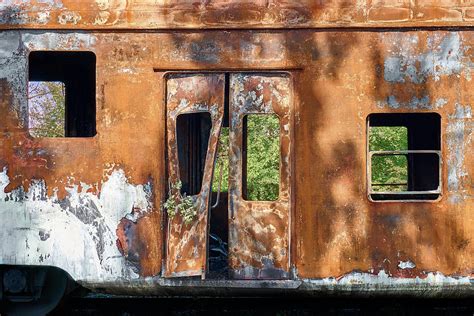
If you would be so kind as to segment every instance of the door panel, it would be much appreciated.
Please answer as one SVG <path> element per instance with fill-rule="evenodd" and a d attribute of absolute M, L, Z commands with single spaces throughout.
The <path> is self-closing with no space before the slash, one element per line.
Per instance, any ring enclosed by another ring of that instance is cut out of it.
<path fill-rule="evenodd" d="M 199 193 L 192 195 L 193 204 L 198 213 L 188 225 L 179 214 L 168 219 L 166 253 L 166 261 L 164 273 L 165 277 L 204 276 L 206 270 L 206 266 L 209 200 L 211 187 L 210 187 L 217 144 L 224 113 L 224 98 L 225 78 L 224 74 L 190 74 L 169 77 L 167 81 L 167 137 L 169 182 L 171 196 L 181 196 L 178 189 L 172 186 L 180 181 L 178 149 L 177 130 L 177 124 L 178 116 L 192 113 L 209 112 L 212 124 L 206 153 L 206 144 L 198 144 L 198 150 L 205 155 L 204 166 L 199 164 L 203 171 L 198 177 L 202 182 Z M 184 136 L 187 130 L 189 139 L 184 141 L 184 150 L 188 145 L 192 147 L 196 139 L 186 126 L 178 128 Z M 188 157 L 185 162 L 192 165 L 196 165 L 194 157 Z M 189 174 L 195 174 L 196 170 L 190 172 L 187 168 L 185 177 Z"/>
<path fill-rule="evenodd" d="M 287 74 L 231 74 L 230 79 L 230 139 L 229 212 L 229 267 L 233 277 L 239 279 L 283 279 L 289 277 L 290 235 L 290 218 L 291 192 L 290 188 L 291 160 L 292 107 L 291 80 Z M 243 178 L 245 174 L 243 157 L 245 153 L 244 142 L 244 117 L 248 114 L 276 114 L 280 121 L 280 173 L 279 196 L 276 201 L 247 201 L 243 199 Z"/>

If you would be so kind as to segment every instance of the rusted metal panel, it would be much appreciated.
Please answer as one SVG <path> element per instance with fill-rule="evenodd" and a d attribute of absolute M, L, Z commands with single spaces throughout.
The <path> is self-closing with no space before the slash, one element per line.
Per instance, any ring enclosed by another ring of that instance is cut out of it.
<path fill-rule="evenodd" d="M 289 277 L 290 244 L 290 217 L 291 195 L 290 177 L 291 173 L 291 148 L 292 86 L 289 75 L 264 74 L 231 74 L 230 79 L 230 154 L 229 159 L 231 166 L 229 173 L 229 265 L 234 278 L 255 279 L 277 279 Z M 242 193 L 243 163 L 242 159 L 243 145 L 243 117 L 248 114 L 276 114 L 280 120 L 280 191 L 279 198 L 275 201 L 247 201 L 243 199 Z"/>
<path fill-rule="evenodd" d="M 185 224 L 183 218 L 179 215 L 168 219 L 166 255 L 165 277 L 178 277 L 200 275 L 204 278 L 207 264 L 208 215 L 212 175 L 218 140 L 224 112 L 224 91 L 225 79 L 223 74 L 195 75 L 194 74 L 169 77 L 167 81 L 167 136 L 170 195 L 181 195 L 173 185 L 180 181 L 177 143 L 176 122 L 179 115 L 189 113 L 208 112 L 211 116 L 212 126 L 205 163 L 201 190 L 199 194 L 192 196 L 194 205 L 197 210 L 197 218 L 190 224 Z"/>
<path fill-rule="evenodd" d="M 296 264 L 298 276 L 316 278 L 331 275 L 343 275 L 342 271 L 359 270 L 395 278 L 419 278 L 426 282 L 439 273 L 472 276 L 474 258 L 472 254 L 473 223 L 472 200 L 472 120 L 471 110 L 473 101 L 472 88 L 471 47 L 473 38 L 471 32 L 383 32 L 367 34 L 341 33 L 321 36 L 314 34 L 312 38 L 324 45 L 317 45 L 320 50 L 313 66 L 302 72 L 295 91 L 300 101 L 296 115 L 295 138 L 295 185 L 297 248 Z M 442 196 L 440 201 L 427 203 L 418 202 L 372 203 L 367 199 L 367 116 L 372 113 L 412 113 L 435 112 L 441 114 Z M 333 52 L 328 54 L 327 47 L 333 47 Z"/>
<path fill-rule="evenodd" d="M 96 50 L 97 38 L 94 34 L 24 33 L 13 31 L 0 34 L 0 100 L 0 174 L 0 210 L 3 226 L 12 230 L 2 232 L 1 264 L 53 265 L 62 268 L 77 280 L 115 280 L 119 278 L 131 279 L 159 274 L 161 270 L 161 246 L 160 205 L 164 170 L 161 166 L 164 136 L 164 118 L 154 105 L 161 99 L 160 86 L 146 86 L 142 83 L 156 80 L 155 73 L 142 73 L 131 55 L 126 64 L 133 72 L 125 74 L 119 68 L 107 63 L 101 49 Z M 97 135 L 92 138 L 33 138 L 28 134 L 27 107 L 28 53 L 33 50 L 87 50 L 97 53 Z M 143 126 L 154 137 L 145 143 L 138 144 Z M 143 162 L 136 157 L 159 157 Z M 141 104 L 140 108 L 129 106 L 132 104 Z"/>
<path fill-rule="evenodd" d="M 96 29 L 118 28 L 123 29 L 164 29 L 177 28 L 188 29 L 221 28 L 233 29 L 242 28 L 297 28 L 360 27 L 439 26 L 473 26 L 473 4 L 469 1 L 452 0 L 436 1 L 410 1 L 390 0 L 386 1 L 354 0 L 337 1 L 333 0 L 306 0 L 302 1 L 272 0 L 247 1 L 233 0 L 193 1 L 171 0 L 50 0 L 5 0 L 0 3 L 0 28 L 7 28 Z"/>
<path fill-rule="evenodd" d="M 81 282 L 92 284 L 129 282 L 135 293 L 150 291 L 157 284 L 170 286 L 176 283 L 157 278 L 161 270 L 163 237 L 161 207 L 166 191 L 165 80 L 152 70 L 177 69 L 192 71 L 289 69 L 297 73 L 293 90 L 295 127 L 293 131 L 294 165 L 291 176 L 294 183 L 294 228 L 291 246 L 295 254 L 291 259 L 296 277 L 318 291 L 329 286 L 336 291 L 357 291 L 361 288 L 407 293 L 414 289 L 423 295 L 428 290 L 472 288 L 474 254 L 473 115 L 474 94 L 472 87 L 474 33 L 470 30 L 449 30 L 401 31 L 351 29 L 347 31 L 280 30 L 271 32 L 255 31 L 147 32 L 68 32 L 21 30 L 0 32 L 0 216 L 2 220 L 0 262 L 7 264 L 55 265 L 64 269 Z M 367 198 L 366 118 L 370 113 L 409 113 L 434 112 L 441 114 L 442 196 L 439 202 L 371 203 Z M 97 135 L 90 139 L 33 139 L 26 133 L 26 112 L 27 55 L 30 50 L 90 50 L 97 53 Z M 146 276 L 156 276 L 157 283 L 149 282 Z"/>

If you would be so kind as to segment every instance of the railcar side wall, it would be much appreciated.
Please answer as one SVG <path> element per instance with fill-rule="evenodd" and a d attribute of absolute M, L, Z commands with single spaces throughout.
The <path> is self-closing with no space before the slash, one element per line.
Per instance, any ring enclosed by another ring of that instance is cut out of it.
<path fill-rule="evenodd" d="M 77 280 L 98 283 L 123 278 L 128 280 L 160 275 L 164 236 L 161 207 L 167 188 L 165 169 L 165 75 L 167 71 L 217 72 L 228 71 L 284 71 L 291 74 L 294 90 L 294 149 L 292 183 L 296 201 L 292 209 L 291 263 L 298 279 L 335 278 L 356 271 L 399 278 L 427 277 L 431 273 L 472 278 L 474 266 L 474 227 L 472 117 L 474 98 L 472 84 L 474 32 L 468 31 L 419 30 L 415 31 L 346 30 L 334 31 L 291 30 L 257 31 L 129 32 L 12 30 L 0 32 L 0 91 L 1 95 L 0 138 L 0 212 L 2 220 L 0 259 L 1 264 L 55 265 L 67 271 Z M 441 114 L 442 166 L 443 197 L 438 202 L 370 202 L 367 196 L 367 116 L 372 113 L 408 113 L 433 112 Z M 27 130 L 28 53 L 36 50 L 91 51 L 96 54 L 97 136 L 90 138 L 38 139 L 29 136 Z"/>

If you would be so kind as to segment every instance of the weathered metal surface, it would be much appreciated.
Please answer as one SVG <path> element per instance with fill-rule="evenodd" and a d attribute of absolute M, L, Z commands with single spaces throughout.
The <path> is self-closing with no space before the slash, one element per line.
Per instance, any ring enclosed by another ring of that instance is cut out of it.
<path fill-rule="evenodd" d="M 334 52 L 324 56 L 325 47 L 319 54 L 314 68 L 301 74 L 301 85 L 295 84 L 300 101 L 296 116 L 295 155 L 297 256 L 296 265 L 299 276 L 323 277 L 327 275 L 340 275 L 342 271 L 358 269 L 378 274 L 382 270 L 391 277 L 415 277 L 426 278 L 430 272 L 437 271 L 450 275 L 472 275 L 474 258 L 472 254 L 473 227 L 471 171 L 473 167 L 471 141 L 472 134 L 471 107 L 473 99 L 470 90 L 472 69 L 470 52 L 473 38 L 471 32 L 418 32 L 398 33 L 389 33 L 328 35 L 327 39 L 333 39 Z M 370 113 L 403 113 L 407 112 L 436 112 L 442 116 L 442 179 L 444 186 L 441 201 L 434 203 L 370 203 L 367 199 L 366 119 Z"/>
<path fill-rule="evenodd" d="M 266 295 L 277 295 L 307 297 L 347 296 L 354 297 L 385 297 L 389 295 L 398 296 L 417 296 L 443 298 L 448 297 L 465 297 L 470 298 L 474 293 L 474 287 L 469 277 L 453 277 L 445 276 L 439 273 L 430 273 L 424 278 L 414 277 L 416 278 L 397 277 L 389 276 L 382 271 L 378 274 L 355 272 L 344 275 L 337 278 L 284 280 L 215 280 L 181 279 L 171 279 L 157 278 L 149 279 L 146 285 L 138 280 L 119 280 L 115 282 L 105 282 L 101 284 L 87 284 L 89 288 L 105 287 L 108 293 L 117 294 L 123 294 L 175 296 L 217 296 L 222 297 L 229 296 L 233 297 L 254 295 L 260 297 Z"/>
<path fill-rule="evenodd" d="M 67 271 L 77 280 L 99 287 L 103 281 L 133 280 L 135 293 L 150 291 L 154 285 L 144 276 L 160 276 L 163 242 L 161 207 L 167 189 L 165 173 L 166 83 L 163 73 L 152 70 L 178 69 L 196 72 L 229 69 L 263 72 L 267 69 L 288 69 L 294 81 L 292 94 L 294 98 L 293 168 L 291 173 L 294 195 L 291 268 L 297 279 L 310 280 L 316 290 L 325 288 L 328 281 L 334 290 L 361 291 L 365 288 L 424 293 L 427 289 L 470 289 L 474 275 L 474 189 L 472 177 L 474 171 L 472 106 L 474 102 L 472 86 L 474 32 L 468 30 L 382 31 L 353 29 L 346 31 L 278 30 L 270 32 L 247 31 L 157 32 L 68 32 L 17 30 L 0 32 L 0 216 L 2 222 L 0 264 L 56 265 Z M 366 118 L 370 113 L 435 112 L 442 116 L 442 199 L 433 203 L 371 203 L 367 198 Z M 97 54 L 97 136 L 89 139 L 31 139 L 26 132 L 26 109 L 27 53 L 32 50 L 91 50 Z M 354 281 L 368 286 L 351 287 Z"/>
<path fill-rule="evenodd" d="M 92 34 L 22 33 L 12 31 L 0 34 L 0 91 L 1 95 L 0 112 L 1 139 L 0 144 L 0 212 L 2 219 L 2 227 L 10 228 L 1 232 L 0 262 L 6 264 L 54 265 L 65 270 L 78 280 L 112 280 L 158 274 L 161 269 L 161 255 L 160 202 L 162 170 L 159 163 L 163 142 L 158 135 L 164 135 L 162 117 L 152 106 L 155 96 L 148 92 L 160 90 L 153 87 L 142 88 L 136 78 L 151 80 L 155 78 L 153 73 L 137 75 L 139 68 L 131 55 L 126 64 L 135 70 L 135 74 L 122 74 L 123 68 L 109 67 L 104 61 L 109 57 L 95 50 L 96 37 Z M 29 50 L 85 50 L 95 51 L 98 55 L 97 96 L 97 135 L 92 138 L 66 138 L 60 139 L 32 138 L 27 131 L 27 58 Z M 124 238 L 124 221 L 130 221 L 135 229 L 138 242 Z M 155 137 L 146 143 L 137 144 L 131 139 L 138 139 L 143 125 Z M 127 77 L 127 87 L 137 93 L 132 96 L 121 85 Z M 152 161 L 136 161 L 138 157 L 157 157 Z M 135 102 L 143 105 L 139 108 L 128 106 Z"/>
<path fill-rule="evenodd" d="M 207 247 L 210 194 L 214 163 L 216 154 L 218 140 L 224 113 L 224 74 L 196 75 L 191 74 L 171 77 L 167 81 L 167 134 L 169 183 L 171 188 L 171 195 L 180 194 L 175 192 L 176 188 L 171 185 L 180 181 L 176 126 L 177 117 L 182 114 L 205 112 L 210 113 L 212 125 L 208 146 L 201 189 L 199 194 L 192 196 L 194 205 L 197 211 L 197 216 L 191 224 L 185 224 L 183 218 L 179 215 L 168 219 L 165 277 L 200 276 L 205 277 L 207 262 Z"/>
<path fill-rule="evenodd" d="M 92 29 L 115 28 L 140 28 L 144 29 L 167 28 L 184 28 L 188 29 L 205 28 L 265 28 L 312 27 L 316 28 L 361 26 L 368 27 L 378 27 L 382 26 L 395 27 L 401 23 L 408 26 L 435 26 L 458 25 L 472 26 L 474 19 L 474 3 L 466 0 L 427 0 L 421 1 L 399 0 L 343 0 L 301 0 L 297 1 L 279 0 L 206 0 L 194 1 L 172 0 L 5 0 L 0 3 L 0 28 L 16 28 L 20 27 L 37 28 L 75 28 Z"/>
<path fill-rule="evenodd" d="M 230 148 L 229 159 L 230 163 L 229 182 L 229 266 L 234 278 L 255 279 L 277 279 L 289 277 L 290 251 L 290 220 L 291 192 L 290 180 L 292 151 L 291 153 L 292 119 L 292 86 L 289 75 L 263 74 L 231 74 L 230 79 Z M 244 201 L 242 190 L 243 176 L 243 118 L 249 114 L 276 114 L 280 121 L 280 183 L 279 198 L 274 201 Z"/>

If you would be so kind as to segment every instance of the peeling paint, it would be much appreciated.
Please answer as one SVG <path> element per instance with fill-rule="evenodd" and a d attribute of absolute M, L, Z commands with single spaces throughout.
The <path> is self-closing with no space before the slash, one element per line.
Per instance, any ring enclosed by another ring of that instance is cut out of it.
<path fill-rule="evenodd" d="M 25 193 L 21 187 L 9 193 L 3 192 L 10 181 L 5 167 L 0 174 L 0 215 L 3 225 L 12 229 L 0 231 L 0 238 L 4 246 L 0 251 L 1 264 L 53 265 L 62 268 L 69 272 L 73 278 L 92 281 L 105 280 L 115 280 L 119 278 L 137 278 L 138 274 L 129 266 L 117 247 L 115 230 L 121 219 L 128 216 L 132 209 L 139 210 L 137 217 L 145 216 L 152 208 L 147 185 L 133 185 L 128 183 L 123 170 L 114 170 L 102 184 L 100 196 L 81 190 L 76 186 L 69 189 L 69 193 L 66 199 L 60 201 L 56 196 L 46 197 L 47 190 L 44 181 L 35 181 Z M 28 241 L 28 247 L 22 246 L 21 241 Z"/>
<path fill-rule="evenodd" d="M 413 262 L 409 261 L 399 261 L 398 266 L 401 269 L 412 269 L 416 267 L 416 266 Z"/>
<path fill-rule="evenodd" d="M 434 36 L 429 37 L 426 52 L 418 55 L 414 54 L 410 54 L 410 50 L 400 50 L 398 55 L 386 57 L 384 64 L 384 78 L 387 82 L 398 83 L 402 83 L 407 80 L 417 84 L 421 84 L 431 77 L 438 82 L 442 76 L 447 76 L 455 74 L 460 74 L 468 62 L 465 52 L 467 48 L 461 41 L 459 33 L 453 32 L 441 38 Z"/>
<path fill-rule="evenodd" d="M 89 50 L 93 51 L 97 40 L 96 36 L 84 33 L 67 33 L 45 32 L 32 32 L 28 33 L 22 33 L 21 39 L 25 47 L 29 50 Z"/>
<path fill-rule="evenodd" d="M 470 142 L 472 131 L 472 125 L 466 122 L 472 118 L 472 111 L 470 106 L 464 106 L 456 103 L 455 112 L 449 116 L 448 126 L 446 131 L 448 152 L 448 175 L 447 182 L 449 191 L 458 194 L 465 190 L 463 184 L 468 179 L 469 175 L 464 164 L 466 152 L 466 144 Z M 450 201 L 454 202 L 458 202 L 460 196 L 456 195 L 450 198 Z"/>
<path fill-rule="evenodd" d="M 409 102 L 404 102 L 398 101 L 396 96 L 390 95 L 385 100 L 377 102 L 377 106 L 380 108 L 405 109 L 413 110 L 418 109 L 437 110 L 443 108 L 448 102 L 445 98 L 440 98 L 436 99 L 434 103 L 430 102 L 430 96 L 425 96 L 421 98 L 417 98 L 415 95 Z"/>
<path fill-rule="evenodd" d="M 466 285 L 471 286 L 473 279 L 467 276 L 456 277 L 446 276 L 439 272 L 426 272 L 423 277 L 407 278 L 399 278 L 390 276 L 386 271 L 382 270 L 375 274 L 360 272 L 352 272 L 337 278 L 311 279 L 303 279 L 307 284 L 315 286 L 316 285 L 332 286 L 345 285 L 369 285 L 373 286 L 378 285 L 398 287 L 417 284 L 423 284 L 433 286 L 439 286 L 448 284 L 453 285 Z"/>
<path fill-rule="evenodd" d="M 77 24 L 82 18 L 79 13 L 71 11 L 64 11 L 59 15 L 58 16 L 58 20 L 59 24 Z"/>
<path fill-rule="evenodd" d="M 18 6 L 16 7 L 21 7 L 25 5 L 29 5 L 30 6 L 30 10 L 34 10 L 38 9 L 47 10 L 59 9 L 63 8 L 63 4 L 61 0 L 36 0 L 36 4 L 32 4 L 32 0 L 3 0 L 0 4 L 0 9 L 5 9 L 11 7 Z"/>
<path fill-rule="evenodd" d="M 114 27 L 147 29 L 152 28 L 192 28 L 196 29 L 213 28 L 270 28 L 274 29 L 289 28 L 316 28 L 369 27 L 373 28 L 397 25 L 438 27 L 443 26 L 469 25 L 470 17 L 468 13 L 462 14 L 459 3 L 453 1 L 454 10 L 449 9 L 449 1 L 429 3 L 419 2 L 409 5 L 399 2 L 380 3 L 363 0 L 346 1 L 342 4 L 335 2 L 280 1 L 268 3 L 264 1 L 217 0 L 210 2 L 167 0 L 139 0 L 133 1 L 117 0 L 41 0 L 6 0 L 1 3 L 3 9 L 29 9 L 22 22 L 10 19 L 0 19 L 0 26 L 9 26 L 15 23 L 28 27 L 39 27 L 30 17 L 40 10 L 50 10 L 54 16 L 66 11 L 81 11 L 83 15 L 79 27 L 86 28 L 93 26 L 97 11 L 108 12 L 113 16 L 109 23 Z M 47 23 L 51 28 L 66 27 L 55 19 Z"/>

